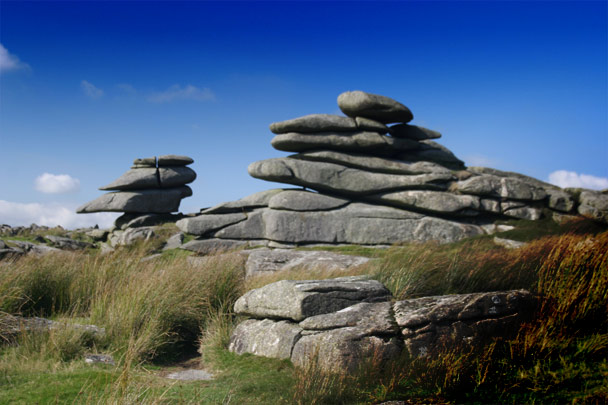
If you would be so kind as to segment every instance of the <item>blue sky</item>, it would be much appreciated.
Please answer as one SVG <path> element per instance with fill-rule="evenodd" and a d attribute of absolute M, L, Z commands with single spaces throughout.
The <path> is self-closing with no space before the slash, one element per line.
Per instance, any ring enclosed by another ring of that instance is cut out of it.
<path fill-rule="evenodd" d="M 443 132 L 440 141 L 470 166 L 480 165 L 518 172 L 563 184 L 608 188 L 608 58 L 607 5 L 606 1 L 364 2 L 157 2 L 26 2 L 0 1 L 0 223 L 19 225 L 34 222 L 72 227 L 92 224 L 109 225 L 114 215 L 73 215 L 74 208 L 102 194 L 97 188 L 115 179 L 129 168 L 134 158 L 172 153 L 192 156 L 198 177 L 191 186 L 195 195 L 182 201 L 182 212 L 191 212 L 279 185 L 249 178 L 246 167 L 253 161 L 287 155 L 270 147 L 269 123 L 312 113 L 340 113 L 335 100 L 342 91 L 362 90 L 395 98 L 414 111 L 414 123 Z"/>

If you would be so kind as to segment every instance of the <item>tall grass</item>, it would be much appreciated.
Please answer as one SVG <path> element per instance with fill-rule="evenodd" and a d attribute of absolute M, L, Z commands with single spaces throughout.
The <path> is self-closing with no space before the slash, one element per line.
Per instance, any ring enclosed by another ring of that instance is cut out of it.
<path fill-rule="evenodd" d="M 178 353 L 189 347 L 195 347 L 201 330 L 206 327 L 209 315 L 230 307 L 243 291 L 243 260 L 238 254 L 209 260 L 204 267 L 190 265 L 184 256 L 167 261 L 162 259 L 141 262 L 148 250 L 144 243 L 138 248 L 124 249 L 110 255 L 104 256 L 79 253 L 50 255 L 40 258 L 26 257 L 9 266 L 3 268 L 0 283 L 0 311 L 31 316 L 79 318 L 106 328 L 107 338 L 112 350 L 120 354 L 130 352 L 136 361 L 147 359 L 158 359 L 164 355 Z"/>
<path fill-rule="evenodd" d="M 517 337 L 509 341 L 498 339 L 484 347 L 457 347 L 442 350 L 435 357 L 411 359 L 406 354 L 383 367 L 371 363 L 353 374 L 328 374 L 312 363 L 310 367 L 295 371 L 294 399 L 305 398 L 308 403 L 343 403 L 338 398 L 374 403 L 395 399 L 418 403 L 608 403 L 608 231 L 593 237 L 577 235 L 553 236 L 540 239 L 521 249 L 510 251 L 483 246 L 484 241 L 471 241 L 441 250 L 432 244 L 394 248 L 383 261 L 371 268 L 376 277 L 387 283 L 399 297 L 520 287 L 535 291 L 540 296 L 540 307 L 533 321 L 522 325 Z M 429 272 L 429 279 L 423 278 Z"/>

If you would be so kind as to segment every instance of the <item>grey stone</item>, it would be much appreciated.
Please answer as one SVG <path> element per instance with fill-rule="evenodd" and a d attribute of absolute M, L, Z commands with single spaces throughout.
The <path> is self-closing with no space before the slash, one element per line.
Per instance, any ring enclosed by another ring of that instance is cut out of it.
<path fill-rule="evenodd" d="M 479 197 L 467 195 L 461 195 L 445 192 L 422 190 L 410 190 L 406 191 L 402 191 L 379 194 L 369 197 L 373 200 L 388 205 L 392 205 L 409 209 L 418 209 L 431 212 L 440 213 L 458 214 L 459 212 L 469 213 L 465 210 L 480 210 L 480 204 Z"/>
<path fill-rule="evenodd" d="M 278 150 L 290 152 L 301 152 L 320 149 L 324 149 L 349 152 L 373 152 L 381 154 L 389 154 L 393 153 L 413 150 L 420 147 L 419 142 L 407 139 L 395 138 L 380 134 L 376 132 L 361 131 L 359 132 L 345 133 L 335 132 L 311 133 L 297 133 L 293 132 L 276 135 L 271 141 L 271 145 Z"/>
<path fill-rule="evenodd" d="M 283 359 L 289 359 L 294 345 L 300 337 L 302 330 L 297 324 L 285 320 L 275 321 L 269 319 L 259 320 L 250 319 L 240 323 L 235 329 L 230 338 L 229 351 L 239 354 L 249 353 L 260 356 Z"/>
<path fill-rule="evenodd" d="M 201 236 L 220 229 L 232 224 L 245 220 L 248 217 L 242 213 L 234 213 L 232 214 L 209 214 L 199 215 L 195 217 L 184 218 L 176 222 L 176 226 L 182 231 L 189 234 L 197 235 L 201 235 Z"/>
<path fill-rule="evenodd" d="M 185 234 L 180 232 L 180 233 L 175 234 L 168 238 L 164 246 L 163 245 L 163 250 L 167 250 L 179 248 L 181 246 L 184 239 Z"/>
<path fill-rule="evenodd" d="M 247 169 L 251 176 L 260 179 L 297 185 L 311 188 L 320 191 L 350 196 L 359 196 L 391 191 L 403 190 L 415 188 L 447 189 L 446 183 L 455 178 L 448 172 L 440 172 L 415 175 L 401 175 L 369 172 L 332 163 L 312 162 L 298 159 L 284 158 L 275 158 L 252 163 Z"/>
<path fill-rule="evenodd" d="M 380 302 L 390 300 L 391 294 L 380 282 L 360 277 L 343 277 L 326 280 L 282 280 L 248 292 L 237 300 L 234 307 L 236 313 L 257 318 L 279 318 L 299 321 L 311 316 L 333 312 L 361 302 Z"/>
<path fill-rule="evenodd" d="M 103 354 L 85 354 L 84 359 L 86 364 L 102 364 L 115 365 L 115 363 L 114 359 L 111 355 Z"/>
<path fill-rule="evenodd" d="M 155 188 L 159 188 L 160 186 L 156 168 L 140 168 L 136 169 L 132 169 L 126 172 L 113 182 L 105 186 L 99 188 L 99 190 L 137 190 Z"/>
<path fill-rule="evenodd" d="M 462 193 L 485 196 L 499 197 L 517 200 L 523 200 L 534 201 L 543 200 L 547 195 L 545 190 L 518 178 L 508 177 L 500 177 L 492 175 L 479 175 L 457 183 L 455 185 L 456 189 Z"/>
<path fill-rule="evenodd" d="M 301 367 L 307 367 L 312 363 L 324 371 L 337 373 L 352 372 L 365 363 L 378 367 L 392 359 L 398 358 L 402 350 L 402 342 L 395 336 L 383 336 L 368 335 L 356 327 L 345 327 L 302 336 L 296 343 L 293 349 L 291 359 L 294 365 Z"/>
<path fill-rule="evenodd" d="M 134 191 L 127 191 L 107 193 L 94 200 L 87 203 L 77 209 L 77 213 L 107 212 L 152 213 L 168 213 L 178 211 L 181 199 L 192 195 L 192 191 L 187 185 L 175 188 L 159 189 L 153 189 Z"/>
<path fill-rule="evenodd" d="M 378 303 L 360 303 L 347 307 L 335 312 L 319 315 L 309 317 L 300 322 L 300 327 L 306 330 L 320 331 L 348 327 L 357 327 L 362 334 L 367 335 L 397 335 L 400 331 L 392 313 L 392 303 L 388 302 L 380 302 Z"/>
<path fill-rule="evenodd" d="M 484 225 L 481 225 L 481 228 L 488 234 L 493 234 L 499 232 L 504 232 L 509 231 L 515 229 L 515 227 L 510 225 L 496 224 L 488 224 Z"/>
<path fill-rule="evenodd" d="M 107 229 L 93 229 L 87 232 L 86 231 L 86 235 L 96 241 L 100 241 L 105 240 L 109 232 Z"/>
<path fill-rule="evenodd" d="M 501 208 L 500 201 L 493 199 L 484 198 L 480 198 L 480 208 L 484 211 L 495 213 L 500 213 L 502 212 Z"/>
<path fill-rule="evenodd" d="M 274 209 L 279 209 L 295 211 L 319 211 L 335 209 L 344 206 L 349 203 L 349 200 L 329 196 L 322 194 L 298 190 L 286 190 L 272 197 L 269 202 L 269 208 Z"/>
<path fill-rule="evenodd" d="M 552 188 L 546 187 L 545 190 L 549 197 L 548 206 L 552 209 L 567 213 L 572 211 L 575 205 L 575 202 L 571 195 L 563 190 L 558 188 Z"/>
<path fill-rule="evenodd" d="M 366 131 L 370 131 L 377 132 L 382 134 L 386 134 L 389 130 L 389 129 L 386 125 L 382 123 L 368 118 L 360 117 L 355 117 L 356 126 L 361 130 Z"/>
<path fill-rule="evenodd" d="M 116 250 L 107 243 L 101 243 L 99 246 L 100 250 L 100 254 L 103 256 L 110 254 L 114 252 Z"/>
<path fill-rule="evenodd" d="M 585 190 L 580 193 L 579 200 L 580 204 L 578 208 L 579 214 L 605 224 L 608 224 L 608 193 L 589 190 Z"/>
<path fill-rule="evenodd" d="M 7 247 L 6 243 L 2 240 L 0 240 L 0 249 L 6 249 Z"/>
<path fill-rule="evenodd" d="M 426 217 L 420 214 L 394 208 L 354 203 L 344 208 L 332 211 L 318 212 L 296 212 L 276 210 L 268 210 L 264 212 L 264 222 L 266 226 L 266 238 L 276 242 L 301 244 L 312 243 L 328 243 L 363 244 L 367 245 L 388 244 L 403 242 L 436 240 L 442 243 L 453 242 L 467 237 L 483 234 L 483 230 L 479 226 L 432 217 Z"/>
<path fill-rule="evenodd" d="M 193 159 L 187 156 L 170 154 L 168 155 L 163 155 L 158 157 L 158 167 L 169 166 L 185 166 L 194 163 Z"/>
<path fill-rule="evenodd" d="M 188 370 L 177 371 L 166 375 L 166 378 L 171 379 L 185 381 L 208 381 L 213 380 L 214 376 L 210 373 L 208 371 L 195 369 L 186 369 Z"/>
<path fill-rule="evenodd" d="M 517 241 L 509 239 L 494 237 L 493 242 L 497 245 L 501 246 L 507 249 L 517 249 L 522 247 L 526 245 L 526 243 L 525 242 Z"/>
<path fill-rule="evenodd" d="M 358 116 L 373 119 L 383 123 L 404 122 L 408 122 L 413 119 L 413 115 L 407 107 L 400 103 L 388 97 L 368 93 L 361 91 L 349 91 L 343 93 L 338 96 L 338 106 L 347 116 L 354 117 Z"/>
<path fill-rule="evenodd" d="M 148 158 L 138 158 L 133 161 L 133 165 L 135 165 L 143 167 L 151 167 L 155 168 L 156 166 L 156 161 L 157 163 L 156 157 L 152 157 Z"/>
<path fill-rule="evenodd" d="M 246 214 L 246 218 L 245 220 L 228 226 L 216 232 L 215 237 L 226 239 L 261 239 L 265 238 L 265 226 L 263 216 L 263 210 L 261 209 Z M 225 214 L 228 215 L 235 215 L 233 214 Z"/>
<path fill-rule="evenodd" d="M 309 133 L 320 132 L 328 132 L 332 131 L 341 132 L 347 132 L 356 130 L 357 126 L 353 118 L 345 117 L 336 115 L 322 114 L 313 114 L 289 120 L 273 123 L 270 125 L 270 129 L 273 133 L 278 134 L 293 132 Z"/>
<path fill-rule="evenodd" d="M 208 255 L 235 249 L 242 247 L 247 246 L 247 242 L 238 240 L 216 239 L 204 239 L 202 240 L 192 240 L 180 246 L 181 249 L 188 250 L 199 254 Z"/>
<path fill-rule="evenodd" d="M 520 219 L 537 220 L 541 218 L 542 214 L 542 210 L 534 207 L 524 206 L 511 205 L 511 202 L 501 202 L 501 210 L 504 215 Z"/>
<path fill-rule="evenodd" d="M 525 290 L 508 291 L 427 297 L 395 302 L 394 307 L 395 319 L 402 330 L 405 346 L 410 354 L 417 357 L 431 355 L 447 344 L 480 344 L 489 338 L 499 336 L 508 338 L 516 334 L 520 324 L 531 317 L 535 310 L 536 300 L 534 296 Z"/>
<path fill-rule="evenodd" d="M 389 127 L 389 133 L 393 136 L 397 138 L 406 138 L 415 140 L 420 141 L 425 140 L 436 139 L 441 138 L 441 133 L 422 127 L 413 125 L 405 124 L 400 124 Z"/>
<path fill-rule="evenodd" d="M 165 188 L 181 186 L 193 182 L 196 178 L 196 173 L 191 169 L 187 167 L 183 166 L 168 166 L 166 167 L 160 167 L 158 170 L 160 181 L 160 187 Z"/>
<path fill-rule="evenodd" d="M 344 153 L 333 151 L 312 151 L 289 156 L 291 158 L 305 160 L 338 164 L 367 171 L 386 173 L 401 174 L 449 173 L 448 169 L 436 163 L 420 161 L 416 162 L 408 162 L 387 158 L 358 154 L 348 153 Z"/>
<path fill-rule="evenodd" d="M 285 190 L 283 189 L 272 189 L 269 190 L 258 192 L 243 198 L 236 201 L 222 203 L 213 207 L 201 211 L 201 214 L 219 214 L 237 212 L 242 212 L 244 211 L 268 206 L 269 200 L 275 195 Z"/>
<path fill-rule="evenodd" d="M 287 271 L 296 268 L 301 268 L 309 270 L 319 269 L 330 270 L 345 270 L 349 268 L 358 266 L 368 262 L 369 258 L 360 256 L 339 254 L 326 251 L 300 251 L 289 249 L 255 249 L 249 253 L 246 265 L 246 276 L 250 277 L 282 271 Z"/>
<path fill-rule="evenodd" d="M 36 244 L 29 242 L 17 240 L 7 240 L 12 244 L 14 244 L 17 248 L 22 250 L 25 254 L 32 254 L 42 256 L 52 253 L 61 252 L 60 249 L 42 244 Z"/>
<path fill-rule="evenodd" d="M 61 321 L 56 321 L 44 318 L 36 317 L 26 317 L 16 316 L 5 313 L 0 313 L 0 325 L 2 325 L 2 336 L 5 338 L 12 338 L 24 332 L 43 332 L 51 330 L 67 329 L 89 333 L 94 337 L 101 338 L 105 336 L 105 329 L 94 325 L 90 325 L 74 323 L 69 323 Z"/>
<path fill-rule="evenodd" d="M 464 162 L 456 157 L 450 150 L 439 144 L 430 140 L 419 141 L 419 147 L 417 150 L 407 151 L 396 156 L 400 159 L 407 161 L 426 161 L 435 162 L 453 170 L 461 170 L 465 169 Z"/>
<path fill-rule="evenodd" d="M 118 228 L 123 230 L 129 228 L 134 228 L 148 226 L 157 226 L 169 223 L 174 223 L 183 218 L 183 214 L 124 214 L 115 220 L 114 225 Z"/>
<path fill-rule="evenodd" d="M 129 228 L 123 231 L 119 230 L 115 231 L 109 235 L 108 242 L 113 247 L 130 245 L 134 243 L 139 240 L 148 240 L 154 236 L 154 232 L 153 227 L 140 227 L 138 228 Z"/>
<path fill-rule="evenodd" d="M 93 244 L 86 242 L 74 240 L 70 238 L 56 236 L 54 235 L 45 235 L 45 238 L 50 241 L 52 246 L 60 249 L 67 250 L 82 250 L 88 248 L 92 248 Z"/>

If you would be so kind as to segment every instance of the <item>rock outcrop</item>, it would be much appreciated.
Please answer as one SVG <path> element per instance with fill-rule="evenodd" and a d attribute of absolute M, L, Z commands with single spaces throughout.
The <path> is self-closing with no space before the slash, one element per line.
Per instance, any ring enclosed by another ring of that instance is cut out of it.
<path fill-rule="evenodd" d="M 432 355 L 451 345 L 479 345 L 493 337 L 509 337 L 516 333 L 521 322 L 531 317 L 535 310 L 536 300 L 532 294 L 523 290 L 428 297 L 392 302 L 390 293 L 380 282 L 358 277 L 347 277 L 328 280 L 280 281 L 249 292 L 235 303 L 235 313 L 250 317 L 238 325 L 231 336 L 229 350 L 238 354 L 249 353 L 256 355 L 291 360 L 296 366 L 304 366 L 314 360 L 322 369 L 330 371 L 351 371 L 373 356 L 377 362 L 396 359 L 404 349 L 413 357 Z"/>
<path fill-rule="evenodd" d="M 159 157 L 135 159 L 132 168 L 110 184 L 104 186 L 99 189 L 112 192 L 105 194 L 94 200 L 89 202 L 78 208 L 77 213 L 110 212 L 121 212 L 135 214 L 165 214 L 178 211 L 181 199 L 192 195 L 192 191 L 186 184 L 190 183 L 196 179 L 196 173 L 186 166 L 194 162 L 187 156 L 165 155 Z"/>
<path fill-rule="evenodd" d="M 608 224 L 608 197 L 606 193 L 565 190 L 520 174 L 479 167 L 468 167 L 449 150 L 434 141 L 442 137 L 439 132 L 410 124 L 413 116 L 410 110 L 402 104 L 387 97 L 354 91 L 341 94 L 337 103 L 346 116 L 314 114 L 271 124 L 270 129 L 275 135 L 270 144 L 277 149 L 296 153 L 289 156 L 254 162 L 248 167 L 249 174 L 255 178 L 298 186 L 303 189 L 273 189 L 204 210 L 198 216 L 181 219 L 176 225 L 184 232 L 198 236 L 186 248 L 204 253 L 209 251 L 208 246 L 234 247 L 248 245 L 279 247 L 319 244 L 389 245 L 400 242 L 437 240 L 442 243 L 452 242 L 468 237 L 492 232 L 496 220 L 512 218 L 536 220 L 552 212 L 562 215 L 578 213 Z"/>

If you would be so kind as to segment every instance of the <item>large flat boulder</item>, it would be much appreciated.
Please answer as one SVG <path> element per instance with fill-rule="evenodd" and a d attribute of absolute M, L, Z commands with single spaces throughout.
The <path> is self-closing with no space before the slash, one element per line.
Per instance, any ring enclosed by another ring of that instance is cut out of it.
<path fill-rule="evenodd" d="M 450 171 L 446 168 L 436 163 L 422 161 L 410 162 L 393 159 L 367 155 L 363 154 L 347 153 L 332 151 L 311 151 L 288 156 L 291 158 L 319 162 L 334 163 L 353 168 L 374 172 L 412 175 L 416 174 L 435 173 L 437 172 L 446 173 Z"/>
<path fill-rule="evenodd" d="M 585 190 L 580 193 L 579 200 L 580 204 L 578 208 L 579 214 L 605 224 L 608 224 L 608 193 L 589 190 Z"/>
<path fill-rule="evenodd" d="M 483 234 L 483 230 L 478 226 L 429 216 L 400 209 L 359 203 L 353 203 L 345 207 L 332 211 L 298 212 L 279 210 L 264 210 L 263 218 L 265 226 L 265 235 L 267 239 L 279 242 L 300 244 L 311 243 L 333 243 L 375 245 L 390 244 L 402 242 L 435 240 L 441 243 L 453 242 L 468 237 Z"/>
<path fill-rule="evenodd" d="M 400 124 L 389 127 L 389 133 L 393 136 L 397 138 L 405 138 L 420 141 L 424 140 L 437 139 L 441 137 L 441 133 L 422 127 L 414 125 L 404 124 Z"/>
<path fill-rule="evenodd" d="M 160 187 L 163 188 L 174 187 L 184 185 L 193 182 L 196 178 L 196 173 L 191 169 L 185 166 L 169 166 L 165 167 L 160 167 L 158 170 L 158 174 L 160 181 Z"/>
<path fill-rule="evenodd" d="M 299 133 L 295 132 L 285 133 L 277 135 L 271 140 L 271 145 L 278 150 L 290 152 L 301 152 L 320 149 L 350 152 L 368 152 L 372 151 L 382 154 L 389 154 L 406 151 L 414 150 L 420 147 L 419 143 L 410 139 L 389 137 L 376 132 L 363 131 L 349 133 L 339 132 Z"/>
<path fill-rule="evenodd" d="M 493 175 L 481 175 L 471 177 L 468 179 L 455 183 L 455 189 L 461 193 L 477 195 L 483 196 L 498 197 L 516 200 L 536 201 L 545 199 L 547 195 L 546 191 L 542 188 L 532 183 L 516 177 L 501 177 Z"/>
<path fill-rule="evenodd" d="M 231 336 L 228 350 L 238 354 L 250 353 L 259 356 L 282 359 L 290 359 L 293 347 L 299 338 L 302 330 L 298 325 L 299 324 L 284 320 L 277 321 L 268 319 L 258 320 L 254 319 L 250 319 L 242 322 L 236 327 Z"/>
<path fill-rule="evenodd" d="M 272 209 L 279 209 L 295 211 L 322 211 L 335 209 L 347 205 L 350 201 L 346 199 L 339 198 L 317 193 L 300 190 L 287 190 L 273 196 L 269 201 L 268 207 Z"/>
<path fill-rule="evenodd" d="M 275 273 L 275 272 L 286 271 L 297 268 L 312 270 L 318 269 L 329 270 L 344 270 L 367 263 L 370 259 L 366 257 L 351 255 L 340 254 L 327 251 L 312 250 L 310 251 L 301 251 L 290 249 L 255 249 L 250 252 L 246 264 L 246 276 L 250 277 Z"/>
<path fill-rule="evenodd" d="M 465 165 L 463 161 L 459 159 L 447 148 L 431 140 L 424 140 L 419 142 L 419 149 L 407 151 L 397 155 L 396 157 L 402 160 L 409 161 L 423 161 L 434 162 L 453 170 L 461 170 L 465 169 Z"/>
<path fill-rule="evenodd" d="M 358 116 L 372 119 L 384 123 L 400 122 L 405 123 L 413 120 L 413 115 L 407 107 L 400 103 L 388 97 L 379 95 L 372 94 L 361 91 L 350 91 L 342 93 L 338 97 L 338 106 L 348 117 L 356 117 Z"/>
<path fill-rule="evenodd" d="M 298 281 L 282 280 L 248 292 L 237 300 L 234 307 L 236 314 L 247 315 L 254 318 L 263 318 L 286 319 L 296 321 L 300 321 L 308 317 L 333 312 L 361 302 L 378 302 L 390 300 L 391 294 L 380 282 L 360 277 L 345 277 L 327 280 L 302 280 Z"/>
<path fill-rule="evenodd" d="M 78 213 L 104 212 L 149 213 L 168 213 L 178 211 L 181 199 L 192 195 L 192 190 L 187 186 L 162 189 L 150 189 L 135 191 L 123 191 L 108 193 L 103 195 L 92 201 L 85 204 L 77 209 Z"/>
<path fill-rule="evenodd" d="M 446 192 L 423 190 L 409 190 L 407 191 L 401 191 L 385 193 L 372 196 L 370 198 L 383 204 L 401 207 L 408 209 L 416 209 L 433 213 L 448 214 L 456 214 L 471 215 L 471 211 L 475 214 L 480 208 L 480 200 L 478 196 L 462 195 Z"/>
<path fill-rule="evenodd" d="M 293 132 L 307 133 L 336 131 L 337 132 L 351 132 L 357 130 L 357 124 L 353 118 L 327 114 L 312 114 L 293 119 L 279 122 L 272 123 L 269 128 L 273 133 L 278 134 Z"/>
<path fill-rule="evenodd" d="M 402 332 L 406 349 L 414 356 L 426 356 L 449 344 L 471 344 L 478 343 L 492 337 L 509 337 L 517 333 L 518 328 L 522 321 L 530 318 L 534 312 L 536 304 L 536 299 L 532 294 L 524 290 L 512 290 L 514 291 L 479 293 L 426 297 L 422 298 L 399 301 L 394 304 L 395 319 Z"/>
<path fill-rule="evenodd" d="M 370 172 L 332 163 L 317 162 L 288 158 L 275 158 L 252 163 L 248 168 L 249 175 L 264 180 L 285 183 L 312 188 L 320 191 L 349 196 L 357 196 L 417 188 L 438 189 L 447 189 L 447 182 L 456 179 L 450 172 L 435 172 L 416 175 L 402 175 Z"/>
<path fill-rule="evenodd" d="M 99 190 L 135 190 L 142 189 L 159 188 L 160 186 L 156 168 L 138 168 L 136 169 L 132 169 L 126 172 L 113 182 L 105 186 L 99 188 Z"/>
<path fill-rule="evenodd" d="M 233 213 L 229 214 L 208 214 L 192 217 L 184 218 L 176 222 L 176 226 L 182 231 L 186 233 L 201 236 L 225 227 L 232 224 L 245 220 L 248 217 L 242 213 Z"/>
<path fill-rule="evenodd" d="M 201 214 L 216 214 L 241 212 L 268 206 L 269 200 L 275 195 L 285 190 L 283 189 L 272 189 L 255 193 L 235 201 L 221 203 L 213 207 L 201 211 Z"/>
<path fill-rule="evenodd" d="M 299 323 L 303 330 L 302 336 L 295 344 L 291 358 L 293 363 L 297 366 L 304 367 L 314 360 L 322 370 L 337 372 L 354 371 L 359 366 L 375 357 L 375 361 L 383 362 L 391 359 L 397 358 L 401 350 L 402 345 L 398 337 L 399 329 L 393 316 L 390 301 L 379 303 L 359 303 L 331 313 L 309 317 Z"/>

